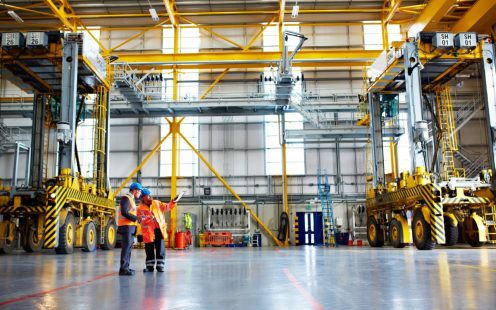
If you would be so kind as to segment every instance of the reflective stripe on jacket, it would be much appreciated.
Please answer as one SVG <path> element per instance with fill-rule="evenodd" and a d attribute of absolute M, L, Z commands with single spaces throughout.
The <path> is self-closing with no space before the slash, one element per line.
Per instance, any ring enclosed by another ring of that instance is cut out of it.
<path fill-rule="evenodd" d="M 137 226 L 136 222 L 134 222 L 123 216 L 121 212 L 121 210 L 119 207 L 118 222 L 118 226 Z M 133 195 L 129 194 L 123 195 L 128 198 L 130 203 L 128 213 L 135 215 L 137 214 L 137 210 Z"/>
<path fill-rule="evenodd" d="M 141 202 L 138 208 L 137 216 L 141 218 L 141 232 L 143 236 L 143 243 L 149 243 L 155 241 L 154 227 L 155 229 L 155 220 L 158 224 L 165 240 L 167 237 L 167 225 L 164 213 L 170 211 L 175 207 L 175 203 L 171 201 L 171 202 L 167 204 L 159 201 L 160 200 L 153 200 L 151 205 L 149 206 Z"/>

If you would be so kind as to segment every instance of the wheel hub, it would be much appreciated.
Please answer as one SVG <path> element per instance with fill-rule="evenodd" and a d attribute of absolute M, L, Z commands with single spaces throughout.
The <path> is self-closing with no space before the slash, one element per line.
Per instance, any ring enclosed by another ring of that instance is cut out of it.
<path fill-rule="evenodd" d="M 424 232 L 423 231 L 423 226 L 421 222 L 422 221 L 417 221 L 416 225 L 415 226 L 415 232 L 417 240 L 422 240 Z"/>
<path fill-rule="evenodd" d="M 369 235 L 371 239 L 371 240 L 375 240 L 376 238 L 376 232 L 375 225 L 370 225 L 369 230 Z"/>
<path fill-rule="evenodd" d="M 108 240 L 110 244 L 114 244 L 113 243 L 115 239 L 115 230 L 113 226 L 109 228 L 108 233 Z"/>
<path fill-rule="evenodd" d="M 73 228 L 71 224 L 70 223 L 67 227 L 67 231 L 66 240 L 68 245 L 71 245 L 73 240 Z"/>
<path fill-rule="evenodd" d="M 391 233 L 391 235 L 393 240 L 398 240 L 399 232 L 398 234 L 398 229 L 395 227 L 393 227 Z"/>

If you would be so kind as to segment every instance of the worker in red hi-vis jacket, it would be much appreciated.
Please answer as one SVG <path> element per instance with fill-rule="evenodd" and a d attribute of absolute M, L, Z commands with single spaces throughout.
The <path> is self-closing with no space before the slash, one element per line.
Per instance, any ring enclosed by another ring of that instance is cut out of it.
<path fill-rule="evenodd" d="M 147 272 L 153 272 L 155 265 L 158 272 L 164 272 L 165 262 L 165 246 L 164 241 L 166 234 L 167 225 L 165 219 L 164 213 L 172 210 L 175 206 L 180 197 L 179 196 L 172 200 L 168 203 L 164 203 L 158 200 L 152 200 L 150 189 L 143 188 L 141 196 L 141 202 L 137 211 L 137 217 L 141 219 L 141 227 L 146 254 L 146 268 L 142 271 Z"/>

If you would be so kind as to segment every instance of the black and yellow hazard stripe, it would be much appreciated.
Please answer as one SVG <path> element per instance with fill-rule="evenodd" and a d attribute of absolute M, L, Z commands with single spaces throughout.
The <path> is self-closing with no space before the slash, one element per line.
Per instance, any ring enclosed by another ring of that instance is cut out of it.
<path fill-rule="evenodd" d="M 45 233 L 44 248 L 53 248 L 56 246 L 57 236 L 57 231 L 59 227 L 59 216 L 60 212 L 67 201 L 67 195 L 70 189 L 65 187 L 54 186 L 48 188 L 48 197 L 53 194 L 55 194 L 54 203 L 47 206 L 47 211 L 45 219 L 45 228 L 44 226 Z"/>
<path fill-rule="evenodd" d="M 9 206 L 0 208 L 0 214 L 10 214 L 17 213 L 34 214 L 43 213 L 45 212 L 45 208 L 41 206 L 24 206 L 20 207 Z"/>
<path fill-rule="evenodd" d="M 295 236 L 295 244 L 298 245 L 299 245 L 300 240 L 299 239 L 299 231 L 298 216 L 295 216 L 295 222 L 294 226 Z"/>
<path fill-rule="evenodd" d="M 489 199 L 484 197 L 473 197 L 461 196 L 463 197 L 444 198 L 441 200 L 443 204 L 485 204 L 489 203 Z"/>

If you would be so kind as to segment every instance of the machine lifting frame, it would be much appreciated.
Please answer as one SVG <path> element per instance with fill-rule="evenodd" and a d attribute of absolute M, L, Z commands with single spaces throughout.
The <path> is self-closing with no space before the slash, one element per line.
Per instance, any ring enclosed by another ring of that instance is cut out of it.
<path fill-rule="evenodd" d="M 367 205 L 367 235 L 371 246 L 382 246 L 387 239 L 395 247 L 403 247 L 413 241 L 418 249 L 432 249 L 437 244 L 454 245 L 458 240 L 458 222 L 465 239 L 471 246 L 481 246 L 484 242 L 493 240 L 485 232 L 490 230 L 494 232 L 494 222 L 490 228 L 486 222 L 486 211 L 491 217 L 494 213 L 495 200 L 487 178 L 483 182 L 478 178 L 470 179 L 453 177 L 441 183 L 431 183 L 431 175 L 425 172 L 422 164 L 424 160 L 416 148 L 416 141 L 411 141 L 412 171 L 416 171 L 412 177 L 408 172 L 402 172 L 399 183 L 389 183 L 386 189 L 384 182 L 384 176 L 377 167 L 374 171 L 374 189 L 368 194 Z M 441 51 L 427 53 L 425 46 L 419 47 L 423 42 L 418 38 L 403 44 L 401 48 L 402 55 L 390 62 L 387 68 L 368 89 L 370 112 L 374 107 L 374 93 L 392 90 L 385 88 L 403 71 L 409 108 L 408 121 L 409 131 L 414 134 L 416 123 L 423 121 L 422 104 L 422 89 L 432 90 L 446 82 L 454 69 L 462 62 L 482 62 L 484 81 L 484 91 L 491 149 L 491 167 L 495 172 L 496 152 L 495 141 L 496 123 L 496 78 L 494 65 L 494 45 L 486 40 L 479 42 L 475 50 L 462 56 Z M 420 70 L 433 58 L 458 59 L 457 63 L 438 76 L 431 85 L 422 86 Z M 374 143 L 373 161 L 379 160 L 377 153 L 382 153 L 382 143 Z M 372 129 L 374 141 L 382 141 L 381 130 Z M 371 124 L 381 124 L 380 115 L 371 114 Z M 411 214 L 412 219 L 410 235 L 408 219 Z"/>
<path fill-rule="evenodd" d="M 28 252 L 34 252 L 43 249 L 55 249 L 58 254 L 71 254 L 75 247 L 81 247 L 86 251 L 95 251 L 98 245 L 103 249 L 111 249 L 115 246 L 116 236 L 116 208 L 112 193 L 107 183 L 109 122 L 110 112 L 108 108 L 108 83 L 80 53 L 81 34 L 71 33 L 65 35 L 62 45 L 62 78 L 60 120 L 57 124 L 57 139 L 59 144 L 58 175 L 52 179 L 45 179 L 46 164 L 44 159 L 46 144 L 45 122 L 46 112 L 45 108 L 47 96 L 37 93 L 34 108 L 32 149 L 33 177 L 28 187 L 12 189 L 6 192 L 11 199 L 1 199 L 0 209 L 3 219 L 0 223 L 0 252 L 10 253 L 18 243 L 18 236 L 22 237 L 19 244 Z M 76 103 L 78 92 L 78 80 L 79 60 L 95 75 L 102 86 L 98 86 L 95 121 L 95 139 L 96 147 L 94 184 L 87 184 L 79 173 L 75 173 L 74 164 L 76 154 L 75 137 L 77 124 Z"/>

